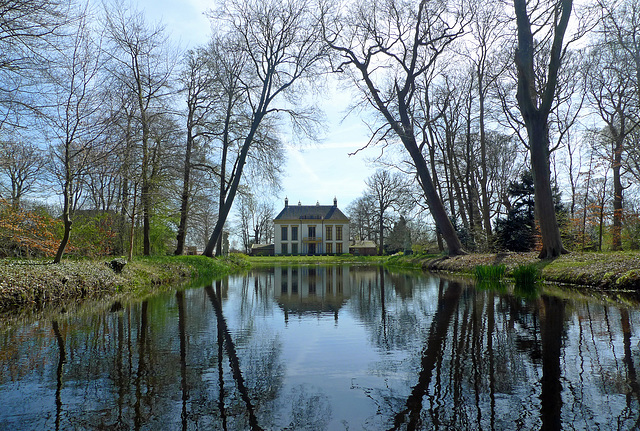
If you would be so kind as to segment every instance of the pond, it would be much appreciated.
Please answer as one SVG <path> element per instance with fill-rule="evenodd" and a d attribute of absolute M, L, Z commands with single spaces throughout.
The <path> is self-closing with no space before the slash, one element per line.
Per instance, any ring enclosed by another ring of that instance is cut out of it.
<path fill-rule="evenodd" d="M 20 429 L 269 430 L 426 430 L 637 429 L 640 424 L 640 388 L 636 369 L 640 364 L 640 306 L 586 296 L 560 289 L 545 288 L 543 294 L 519 296 L 511 288 L 501 291 L 477 289 L 471 283 L 429 275 L 391 272 L 375 266 L 311 266 L 261 268 L 241 276 L 232 276 L 201 287 L 165 293 L 131 304 L 115 303 L 99 312 L 68 314 L 53 320 L 38 320 L 0 330 L 0 429 Z"/>

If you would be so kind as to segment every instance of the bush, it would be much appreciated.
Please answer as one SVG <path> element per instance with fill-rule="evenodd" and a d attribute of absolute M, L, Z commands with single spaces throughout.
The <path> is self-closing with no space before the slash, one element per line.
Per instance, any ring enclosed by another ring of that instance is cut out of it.
<path fill-rule="evenodd" d="M 15 209 L 6 200 L 0 200 L 0 257 L 49 257 L 55 254 L 61 238 L 57 233 L 62 227 L 62 220 L 55 219 L 45 212 L 27 211 L 23 209 Z"/>

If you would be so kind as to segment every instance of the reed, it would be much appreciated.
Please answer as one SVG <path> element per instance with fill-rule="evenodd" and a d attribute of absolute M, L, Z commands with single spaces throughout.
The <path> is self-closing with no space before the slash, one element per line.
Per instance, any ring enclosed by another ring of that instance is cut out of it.
<path fill-rule="evenodd" d="M 530 264 L 528 265 L 520 265 L 515 268 L 512 273 L 515 283 L 515 287 L 519 289 L 527 290 L 530 288 L 535 288 L 537 283 L 540 279 L 541 273 L 539 268 L 534 264 Z"/>
<path fill-rule="evenodd" d="M 496 281 L 500 280 L 504 277 L 506 270 L 506 265 L 477 265 L 474 269 L 474 274 L 475 278 L 478 282 L 487 281 Z"/>

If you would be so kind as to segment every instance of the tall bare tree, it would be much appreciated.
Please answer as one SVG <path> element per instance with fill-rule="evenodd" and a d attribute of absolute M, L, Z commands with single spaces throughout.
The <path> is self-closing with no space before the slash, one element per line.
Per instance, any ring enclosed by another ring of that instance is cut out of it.
<path fill-rule="evenodd" d="M 334 11 L 329 7 L 325 8 L 323 34 L 326 42 L 339 57 L 334 66 L 335 71 L 350 71 L 350 77 L 357 86 L 367 103 L 381 115 L 383 124 L 370 141 L 383 140 L 393 134 L 400 140 L 413 162 L 432 216 L 447 244 L 449 254 L 454 255 L 465 253 L 434 184 L 424 153 L 427 142 L 419 142 L 416 138 L 414 111 L 417 98 L 422 97 L 417 92 L 419 81 L 434 68 L 440 56 L 463 32 L 463 16 L 451 2 L 423 0 L 415 4 L 395 0 L 375 1 L 362 0 L 353 3 L 347 9 Z"/>
<path fill-rule="evenodd" d="M 247 63 L 242 80 L 246 93 L 248 128 L 243 138 L 235 168 L 235 175 L 230 183 L 227 195 L 214 230 L 204 252 L 205 256 L 212 256 L 219 239 L 240 184 L 244 167 L 265 119 L 278 114 L 284 114 L 298 126 L 305 126 L 310 118 L 297 108 L 300 98 L 296 96 L 296 87 L 302 86 L 304 79 L 316 76 L 319 63 L 325 56 L 325 48 L 321 41 L 321 34 L 318 23 L 314 20 L 313 5 L 308 1 L 280 0 L 259 1 L 255 0 L 244 1 L 234 0 L 225 3 L 223 7 L 216 15 L 220 26 L 225 27 L 237 35 L 240 43 L 236 48 L 247 56 Z M 286 103 L 275 106 L 279 100 Z"/>
<path fill-rule="evenodd" d="M 210 55 L 203 49 L 188 52 L 186 59 L 186 68 L 183 73 L 181 80 L 186 97 L 187 106 L 186 117 L 186 132 L 185 153 L 180 210 L 180 220 L 178 228 L 176 249 L 174 253 L 178 255 L 183 254 L 187 230 L 187 219 L 189 211 L 191 188 L 192 154 L 195 145 L 199 145 L 199 141 L 210 133 L 207 127 L 217 100 L 212 95 L 211 87 L 215 86 L 215 77 L 212 69 Z"/>
<path fill-rule="evenodd" d="M 2 140 L 0 143 L 0 178 L 4 177 L 6 181 L 0 181 L 0 190 L 8 190 L 10 200 L 14 209 L 19 208 L 21 199 L 27 194 L 33 191 L 35 187 L 42 178 L 43 169 L 45 165 L 45 158 L 41 151 L 36 145 L 24 142 L 6 141 Z"/>
<path fill-rule="evenodd" d="M 488 155 L 488 145 L 486 120 L 487 114 L 487 101 L 490 89 L 495 82 L 502 74 L 504 67 L 504 62 L 494 61 L 500 44 L 504 42 L 506 34 L 506 18 L 501 1 L 477 1 L 470 4 L 474 12 L 470 23 L 471 27 L 470 35 L 472 43 L 467 45 L 469 57 L 473 66 L 476 83 L 476 91 L 478 98 L 478 125 L 480 154 L 478 180 L 480 187 L 480 195 L 482 220 L 486 238 L 486 245 L 490 246 L 492 242 L 491 203 L 489 185 L 490 177 Z"/>
<path fill-rule="evenodd" d="M 611 162 L 612 172 L 613 200 L 612 250 L 622 249 L 623 195 L 626 186 L 622 183 L 626 164 L 625 156 L 628 152 L 629 142 L 635 132 L 640 126 L 640 69 L 640 9 L 635 2 L 617 1 L 608 2 L 602 1 L 598 3 L 602 14 L 595 44 L 591 50 L 586 66 L 586 91 L 591 104 L 606 126 L 606 131 L 603 135 L 608 143 L 607 155 Z"/>
<path fill-rule="evenodd" d="M 76 205 L 82 177 L 96 160 L 96 142 L 101 135 L 105 123 L 101 117 L 100 93 L 99 80 L 102 67 L 102 52 L 100 48 L 100 39 L 94 35 L 90 26 L 87 5 L 79 11 L 75 27 L 71 34 L 70 41 L 61 40 L 60 54 L 54 67 L 50 68 L 49 75 L 51 85 L 49 94 L 53 98 L 51 111 L 48 116 L 49 129 L 54 138 L 51 150 L 53 171 L 62 188 L 63 204 L 62 218 L 64 225 L 63 237 L 53 262 L 59 264 L 70 238 L 72 222 L 71 217 Z"/>
<path fill-rule="evenodd" d="M 41 113 L 42 100 L 39 96 L 38 87 L 42 78 L 40 71 L 48 68 L 48 58 L 56 44 L 55 39 L 62 35 L 64 27 L 71 17 L 71 0 L 2 0 L 0 4 L 0 130 L 7 126 L 24 126 L 25 120 L 21 118 L 23 113 Z"/>
<path fill-rule="evenodd" d="M 514 56 L 518 74 L 517 99 L 520 111 L 526 127 L 535 187 L 535 203 L 542 241 L 542 248 L 539 258 L 552 258 L 566 252 L 562 242 L 554 205 L 550 173 L 550 164 L 549 117 L 555 98 L 558 77 L 566 47 L 564 40 L 573 4 L 573 0 L 552 0 L 548 2 L 535 4 L 522 0 L 513 0 L 516 18 L 518 47 Z M 536 62 L 540 60 L 540 48 L 549 42 L 550 46 L 547 63 L 546 80 L 535 74 L 539 69 Z M 535 42 L 534 33 L 547 31 L 549 40 Z"/>
<path fill-rule="evenodd" d="M 155 146 L 162 142 L 154 139 L 153 130 L 154 115 L 165 113 L 163 104 L 172 91 L 171 86 L 172 73 L 177 62 L 177 54 L 172 51 L 164 26 L 159 24 L 152 26 L 147 24 L 142 13 L 125 8 L 120 3 L 107 5 L 105 11 L 107 34 L 112 45 L 108 51 L 111 55 L 114 63 L 113 72 L 134 99 L 136 104 L 135 118 L 141 130 L 141 200 L 143 223 L 143 255 L 151 254 L 150 229 L 151 231 L 153 156 L 160 154 Z"/>
<path fill-rule="evenodd" d="M 408 205 L 411 199 L 408 186 L 401 173 L 396 172 L 392 174 L 387 170 L 379 170 L 365 181 L 368 188 L 365 193 L 371 196 L 371 199 L 374 205 L 375 216 L 377 223 L 379 239 L 379 254 L 384 255 L 384 232 L 392 227 L 388 225 L 384 226 L 388 210 L 400 211 Z"/>

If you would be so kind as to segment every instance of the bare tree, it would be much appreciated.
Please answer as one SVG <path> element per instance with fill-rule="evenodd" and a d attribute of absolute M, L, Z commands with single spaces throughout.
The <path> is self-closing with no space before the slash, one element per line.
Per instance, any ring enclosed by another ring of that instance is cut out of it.
<path fill-rule="evenodd" d="M 346 211 L 349 216 L 350 222 L 350 227 L 349 231 L 352 236 L 351 240 L 372 240 L 378 242 L 377 236 L 378 232 L 375 220 L 373 196 L 366 194 L 354 200 L 347 208 Z"/>
<path fill-rule="evenodd" d="M 537 10 L 525 0 L 513 0 L 516 17 L 518 45 L 515 55 L 515 63 L 518 71 L 517 100 L 528 134 L 528 141 L 535 186 L 535 204 L 543 243 L 539 258 L 552 258 L 567 252 L 563 246 L 555 211 L 550 175 L 549 140 L 549 117 L 555 98 L 558 77 L 566 47 L 564 40 L 573 4 L 573 0 L 560 0 L 547 3 L 539 4 Z M 548 30 L 551 48 L 548 57 L 548 69 L 544 83 L 536 74 L 539 49 L 545 42 L 534 42 L 534 34 L 542 30 Z"/>
<path fill-rule="evenodd" d="M 620 250 L 622 246 L 621 238 L 623 215 L 623 195 L 625 187 L 623 180 L 626 162 L 625 157 L 629 140 L 634 132 L 640 125 L 640 117 L 637 112 L 640 107 L 640 61 L 638 54 L 640 46 L 640 31 L 638 27 L 640 20 L 640 12 L 635 4 L 627 4 L 623 2 L 600 2 L 602 16 L 597 42 L 591 51 L 586 66 L 586 88 L 587 96 L 608 130 L 602 135 L 608 138 L 609 149 L 607 155 L 611 162 L 613 190 L 613 213 L 612 250 Z"/>
<path fill-rule="evenodd" d="M 196 51 L 190 51 L 186 58 L 186 68 L 182 75 L 182 83 L 186 96 L 187 105 L 186 120 L 186 130 L 185 155 L 183 171 L 183 180 L 180 209 L 180 218 L 175 255 L 183 255 L 185 242 L 191 190 L 192 153 L 194 150 L 194 146 L 199 144 L 199 140 L 209 133 L 207 126 L 215 106 L 216 98 L 212 96 L 211 87 L 215 86 L 215 77 L 212 70 L 210 57 L 205 50 L 201 49 Z"/>
<path fill-rule="evenodd" d="M 377 223 L 379 239 L 379 254 L 384 255 L 384 249 L 385 227 L 387 230 L 392 227 L 388 225 L 384 226 L 388 210 L 400 211 L 405 208 L 410 201 L 410 196 L 407 183 L 399 172 L 392 174 L 387 170 L 379 170 L 365 181 L 368 187 L 366 194 L 370 195 L 371 199 L 374 204 L 375 216 Z"/>
<path fill-rule="evenodd" d="M 472 63 L 476 81 L 476 91 L 478 98 L 478 121 L 480 154 L 478 178 L 480 189 L 482 221 L 486 237 L 487 248 L 492 243 L 491 204 L 489 185 L 489 162 L 487 158 L 488 146 L 486 119 L 488 110 L 486 105 L 490 89 L 502 74 L 506 66 L 504 62 L 495 61 L 501 44 L 505 41 L 507 21 L 502 3 L 498 1 L 475 1 L 470 5 L 474 12 L 470 23 L 471 27 L 470 35 L 472 43 L 467 45 L 467 53 Z"/>
<path fill-rule="evenodd" d="M 246 100 L 248 127 L 243 137 L 239 155 L 235 165 L 235 174 L 229 186 L 224 205 L 221 209 L 218 220 L 204 252 L 205 256 L 212 256 L 239 187 L 244 167 L 265 119 L 279 113 L 284 114 L 299 127 L 305 127 L 311 118 L 296 108 L 300 98 L 296 96 L 296 87 L 302 85 L 304 80 L 317 74 L 317 65 L 325 56 L 324 46 L 321 42 L 321 33 L 312 13 L 313 6 L 309 1 L 277 0 L 260 1 L 256 0 L 244 1 L 227 1 L 217 15 L 220 26 L 227 26 L 239 39 L 238 50 L 247 56 L 247 64 L 242 76 L 242 82 L 246 92 Z M 286 99 L 286 103 L 277 107 L 273 105 L 280 99 Z"/>
<path fill-rule="evenodd" d="M 43 169 L 45 165 L 45 158 L 40 149 L 35 145 L 28 143 L 2 140 L 0 143 L 0 174 L 8 181 L 0 181 L 3 190 L 7 190 L 13 207 L 15 209 L 19 208 L 21 199 L 27 194 L 33 191 L 38 182 L 41 178 Z"/>
<path fill-rule="evenodd" d="M 249 253 L 253 244 L 270 243 L 273 239 L 274 234 L 273 229 L 273 220 L 275 216 L 274 208 L 272 203 L 257 200 L 251 193 L 241 196 L 238 210 L 240 231 L 243 244 L 246 253 Z"/>
<path fill-rule="evenodd" d="M 326 42 L 339 56 L 338 64 L 334 65 L 336 71 L 349 70 L 351 79 L 355 82 L 366 102 L 381 115 L 384 123 L 376 132 L 370 141 L 385 140 L 391 133 L 399 138 L 414 164 L 431 213 L 447 244 L 449 254 L 454 255 L 465 253 L 453 227 L 432 179 L 424 154 L 426 142 L 418 142 L 416 138 L 414 114 L 419 80 L 432 71 L 441 54 L 450 45 L 463 33 L 463 17 L 450 2 L 422 0 L 416 4 L 390 0 L 381 1 L 362 1 L 354 2 L 350 8 L 336 12 L 335 18 L 331 17 L 329 8 L 325 8 L 323 34 Z"/>
<path fill-rule="evenodd" d="M 86 5 L 79 13 L 79 18 L 69 44 L 65 46 L 66 40 L 61 41 L 60 55 L 55 67 L 50 69 L 51 95 L 54 99 L 51 104 L 52 108 L 48 118 L 50 131 L 55 139 L 51 149 L 53 171 L 62 188 L 63 204 L 62 218 L 64 225 L 63 237 L 54 259 L 54 263 L 60 262 L 70 237 L 72 221 L 71 216 L 77 204 L 80 191 L 80 179 L 90 169 L 96 158 L 96 150 L 95 145 L 103 130 L 105 122 L 101 120 L 99 81 L 102 62 L 100 41 L 91 31 Z"/>
<path fill-rule="evenodd" d="M 142 155 L 140 160 L 141 192 L 141 200 L 143 223 L 143 255 L 151 254 L 150 232 L 151 226 L 153 174 L 152 158 L 160 153 L 154 146 L 162 142 L 153 138 L 153 129 L 154 115 L 165 113 L 162 104 L 172 91 L 170 87 L 173 70 L 178 57 L 170 48 L 163 25 L 149 26 L 140 12 L 129 10 L 118 4 L 113 4 L 105 11 L 107 34 L 112 45 L 109 50 L 114 64 L 113 72 L 136 102 L 135 119 L 139 124 L 141 132 L 140 142 Z"/>
<path fill-rule="evenodd" d="M 69 21 L 71 0 L 2 0 L 0 7 L 0 130 L 6 125 L 14 127 L 24 125 L 25 121 L 20 118 L 23 111 L 41 113 L 42 98 L 38 97 L 41 78 L 40 71 L 47 68 L 48 56 L 56 45 L 54 39 L 61 35 L 64 27 Z"/>

